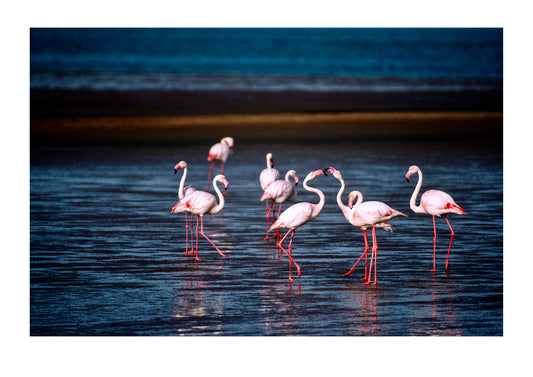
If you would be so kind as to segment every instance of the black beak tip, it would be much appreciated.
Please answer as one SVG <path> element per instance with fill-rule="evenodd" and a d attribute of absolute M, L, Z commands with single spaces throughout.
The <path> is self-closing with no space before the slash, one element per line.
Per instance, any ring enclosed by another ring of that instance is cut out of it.
<path fill-rule="evenodd" d="M 406 180 L 409 184 L 409 178 L 406 177 Z"/>

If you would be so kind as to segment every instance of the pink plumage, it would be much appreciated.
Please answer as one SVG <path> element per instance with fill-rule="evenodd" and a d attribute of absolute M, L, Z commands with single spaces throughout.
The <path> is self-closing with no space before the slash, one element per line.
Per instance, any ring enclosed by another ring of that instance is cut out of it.
<path fill-rule="evenodd" d="M 229 184 L 223 175 L 217 175 L 213 180 L 213 186 L 219 200 L 218 204 L 215 196 L 209 193 L 201 191 L 195 191 L 181 199 L 171 210 L 172 213 L 189 212 L 200 217 L 201 221 L 201 235 L 208 240 L 223 257 L 226 257 L 212 241 L 208 237 L 204 232 L 203 227 L 203 218 L 205 214 L 217 214 L 223 209 L 225 202 L 222 194 L 216 184 L 218 182 L 222 182 L 225 191 L 228 188 Z M 196 234 L 196 259 L 199 260 L 198 255 L 198 219 L 197 217 Z"/>
<path fill-rule="evenodd" d="M 361 192 L 357 191 L 350 191 L 348 205 L 344 205 L 341 198 L 345 188 L 345 184 L 341 172 L 330 166 L 327 171 L 331 173 L 341 184 L 337 197 L 337 202 L 346 219 L 353 225 L 360 228 L 363 232 L 365 244 L 365 250 L 350 270 L 342 276 L 347 276 L 351 274 L 364 255 L 365 257 L 365 275 L 362 280 L 364 280 L 365 284 L 370 284 L 372 271 L 372 265 L 374 262 L 374 284 L 377 284 L 377 249 L 378 251 L 376 232 L 376 228 L 382 228 L 392 232 L 392 227 L 387 221 L 398 216 L 406 216 L 405 214 L 392 208 L 383 202 L 375 201 L 371 201 L 363 202 L 363 196 Z M 370 269 L 367 271 L 367 258 L 369 247 L 367 233 L 367 228 L 372 228 L 373 243 L 372 254 L 370 262 Z"/>
<path fill-rule="evenodd" d="M 221 161 L 221 169 L 220 174 L 223 175 L 224 173 L 224 165 L 227 159 L 232 153 L 232 147 L 234 146 L 234 142 L 233 138 L 229 137 L 223 137 L 220 142 L 213 145 L 210 149 L 208 155 L 207 161 L 211 162 L 208 178 L 207 188 L 206 191 L 209 192 L 209 185 L 211 178 L 212 174 L 212 170 L 216 161 Z"/>
<path fill-rule="evenodd" d="M 446 215 L 451 213 L 460 214 L 467 214 L 460 206 L 456 204 L 453 198 L 448 194 L 439 190 L 429 190 L 423 193 L 420 199 L 420 204 L 416 206 L 416 200 L 421 188 L 423 178 L 422 173 L 419 167 L 413 164 L 409 169 L 406 175 L 406 178 L 408 182 L 411 175 L 417 173 L 419 177 L 417 184 L 410 200 L 410 208 L 416 213 L 423 213 L 431 215 L 433 218 L 434 238 L 433 259 L 433 267 L 432 271 L 436 271 L 435 261 L 436 245 L 436 238 L 437 240 L 435 221 L 435 216 L 443 216 L 447 223 L 451 232 L 451 236 L 446 261 L 445 270 L 448 271 L 449 261 L 449 256 L 454 235 L 455 234 Z"/>
<path fill-rule="evenodd" d="M 289 272 L 289 281 L 292 281 L 292 263 L 296 266 L 299 277 L 300 275 L 300 268 L 291 256 L 292 252 L 292 245 L 295 229 L 315 219 L 321 211 L 325 202 L 325 195 L 318 189 L 308 186 L 307 183 L 319 175 L 325 175 L 324 171 L 320 170 L 309 172 L 303 183 L 303 187 L 308 191 L 315 193 L 319 196 L 319 203 L 316 204 L 307 202 L 298 203 L 291 206 L 286 210 L 280 214 L 278 218 L 270 228 L 268 232 L 281 228 L 289 228 L 289 230 L 281 240 L 277 244 L 288 257 L 290 269 Z M 291 235 L 291 239 L 289 245 L 288 252 L 283 246 L 283 242 L 290 233 Z"/>

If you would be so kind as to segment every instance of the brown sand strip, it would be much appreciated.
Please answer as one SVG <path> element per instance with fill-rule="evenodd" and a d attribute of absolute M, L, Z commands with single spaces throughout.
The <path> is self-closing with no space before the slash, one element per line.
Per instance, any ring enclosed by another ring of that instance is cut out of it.
<path fill-rule="evenodd" d="M 103 117 L 43 119 L 31 119 L 31 145 L 100 144 L 119 144 L 123 143 L 146 144 L 182 144 L 209 143 L 224 136 L 232 136 L 240 142 L 306 142 L 364 140 L 454 139 L 460 138 L 477 139 L 494 139 L 498 140 L 503 138 L 503 114 L 499 112 L 356 112 L 352 113 L 302 113 L 226 115 L 169 116 Z"/>

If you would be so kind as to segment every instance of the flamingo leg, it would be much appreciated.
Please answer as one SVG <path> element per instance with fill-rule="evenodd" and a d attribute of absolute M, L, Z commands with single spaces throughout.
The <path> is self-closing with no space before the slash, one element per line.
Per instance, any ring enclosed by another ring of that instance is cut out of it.
<path fill-rule="evenodd" d="M 203 217 L 204 216 L 200 215 L 201 219 L 201 233 L 203 237 L 207 239 L 218 252 L 221 256 L 226 257 L 227 257 L 226 255 L 222 253 L 219 249 L 207 236 L 204 232 L 203 225 Z"/>
<path fill-rule="evenodd" d="M 197 215 L 196 233 L 196 260 L 201 260 L 198 256 L 198 240 L 199 238 L 198 233 L 199 219 Z"/>
<path fill-rule="evenodd" d="M 294 263 L 297 269 L 298 276 L 301 276 L 300 268 L 299 266 L 294 260 L 291 255 L 292 253 L 292 242 L 294 234 L 294 229 L 291 228 L 285 235 L 277 244 L 288 257 L 290 262 Z M 282 245 L 283 243 L 286 238 L 292 231 L 291 240 L 289 246 L 289 251 L 288 253 Z M 290 263 L 290 268 L 289 281 L 293 281 L 292 276 L 291 265 Z"/>
<path fill-rule="evenodd" d="M 434 236 L 433 240 L 434 244 L 433 251 L 433 268 L 431 271 L 435 272 L 436 270 L 435 260 L 436 246 L 436 242 L 437 238 L 435 220 L 435 216 L 431 216 L 433 217 L 433 222 Z"/>
<path fill-rule="evenodd" d="M 265 239 L 267 240 L 271 238 L 267 236 L 269 235 L 268 234 L 269 222 L 273 224 L 274 222 L 271 217 L 270 214 L 272 211 L 274 218 L 275 216 L 275 203 L 276 202 L 272 201 L 269 207 L 268 202 L 267 200 L 267 231 Z M 276 231 L 279 232 L 279 230 Z"/>
<path fill-rule="evenodd" d="M 187 255 L 191 254 L 188 249 L 188 243 L 189 225 L 187 212 L 185 212 L 186 230 L 186 250 L 184 254 Z M 193 226 L 192 222 L 193 220 L 192 216 L 191 215 L 191 230 Z M 193 243 L 193 239 L 191 236 L 191 243 Z"/>
<path fill-rule="evenodd" d="M 377 285 L 377 255 L 378 247 L 376 234 L 376 230 L 375 225 L 372 229 L 373 241 L 373 255 L 374 253 L 374 248 L 375 248 L 374 267 L 374 285 Z"/>
<path fill-rule="evenodd" d="M 364 255 L 365 257 L 365 277 L 361 280 L 366 280 L 367 278 L 367 269 L 366 262 L 369 248 L 368 243 L 366 229 L 363 231 L 365 242 L 365 249 L 357 261 L 349 271 L 343 275 L 342 276 L 344 277 L 349 275 L 353 272 L 355 268 L 362 258 Z"/>
<path fill-rule="evenodd" d="M 272 223 L 272 221 L 270 218 L 271 206 L 269 206 L 269 203 L 267 199 L 266 204 L 266 216 L 267 222 L 266 229 L 266 235 L 264 239 L 266 240 L 270 239 L 268 235 L 269 223 L 269 222 Z"/>
<path fill-rule="evenodd" d="M 446 216 L 444 217 L 449 227 L 451 232 L 451 236 L 450 241 L 449 248 L 448 250 L 446 262 L 445 269 L 447 272 L 448 268 L 449 256 L 453 239 L 455 234 L 449 222 L 449 221 Z"/>
<path fill-rule="evenodd" d="M 375 232 L 375 227 L 373 227 L 373 243 L 371 259 L 370 263 L 368 280 L 363 283 L 366 284 L 370 284 L 371 282 L 372 268 L 374 262 L 375 266 L 374 265 L 375 272 L 375 279 L 374 283 L 376 286 L 377 282 L 377 242 Z"/>

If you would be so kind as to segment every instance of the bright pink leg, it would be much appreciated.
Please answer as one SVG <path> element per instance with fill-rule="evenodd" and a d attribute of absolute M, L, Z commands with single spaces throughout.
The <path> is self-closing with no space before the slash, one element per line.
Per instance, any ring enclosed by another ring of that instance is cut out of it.
<path fill-rule="evenodd" d="M 221 252 L 218 248 L 207 236 L 204 232 L 203 225 L 203 217 L 201 214 L 201 232 L 202 236 L 207 239 L 218 252 L 221 256 L 226 257 L 227 257 L 226 255 Z"/>
<path fill-rule="evenodd" d="M 266 216 L 267 220 L 266 231 L 266 235 L 264 239 L 267 240 L 271 238 L 268 235 L 269 223 L 272 223 L 272 221 L 270 218 L 271 206 L 269 206 L 269 202 L 267 199 L 266 204 Z M 272 204 L 273 206 L 273 203 Z"/>
<path fill-rule="evenodd" d="M 433 268 L 431 271 L 435 272 L 436 270 L 435 260 L 436 246 L 436 242 L 437 238 L 435 220 L 435 216 L 431 216 L 433 217 L 434 239 L 433 237 L 434 244 L 433 253 Z"/>
<path fill-rule="evenodd" d="M 294 229 L 289 229 L 289 230 L 281 240 L 281 241 L 277 243 L 277 244 L 288 257 L 290 262 L 294 263 L 297 269 L 298 276 L 301 276 L 301 273 L 299 265 L 295 262 L 291 255 L 292 253 L 292 242 L 294 234 Z M 288 252 L 284 249 L 282 245 L 285 239 L 288 235 L 288 234 L 292 232 L 291 239 L 289 246 L 289 252 Z M 290 266 L 290 270 L 289 281 L 293 281 L 291 271 L 291 264 Z"/>
<path fill-rule="evenodd" d="M 445 269 L 447 272 L 448 268 L 449 256 L 453 239 L 455 234 L 446 216 L 445 219 L 450 229 L 451 233 L 451 235 L 449 247 L 446 262 Z"/>
<path fill-rule="evenodd" d="M 374 262 L 375 275 L 376 275 L 377 271 L 377 242 L 375 232 L 375 227 L 373 227 L 373 243 L 371 259 L 370 263 L 368 280 L 363 283 L 366 284 L 370 284 L 371 282 L 372 267 Z M 375 278 L 374 284 L 377 284 L 377 276 L 375 276 Z"/>
<path fill-rule="evenodd" d="M 374 250 L 375 248 L 374 265 L 374 285 L 377 285 L 377 256 L 378 246 L 377 242 L 376 231 L 375 227 L 372 228 L 373 240 L 373 253 L 374 255 Z"/>
<path fill-rule="evenodd" d="M 193 246 L 191 251 L 192 252 L 189 252 L 188 245 L 189 225 L 187 212 L 185 212 L 186 230 L 186 250 L 184 254 L 187 255 L 191 254 L 194 250 Z M 191 215 L 191 230 L 193 226 L 192 222 L 193 220 L 193 215 Z M 193 239 L 191 236 L 191 244 L 193 245 Z"/>
<path fill-rule="evenodd" d="M 358 263 L 359 263 L 363 256 L 365 256 L 365 277 L 361 280 L 366 280 L 367 278 L 367 274 L 366 257 L 368 253 L 369 248 L 368 243 L 366 230 L 363 230 L 363 233 L 365 241 L 365 249 L 357 261 L 349 271 L 342 276 L 349 276 L 354 270 Z"/>
<path fill-rule="evenodd" d="M 199 221 L 198 215 L 197 217 L 196 232 L 196 260 L 201 260 L 198 256 L 198 245 L 199 235 L 198 231 Z"/>

